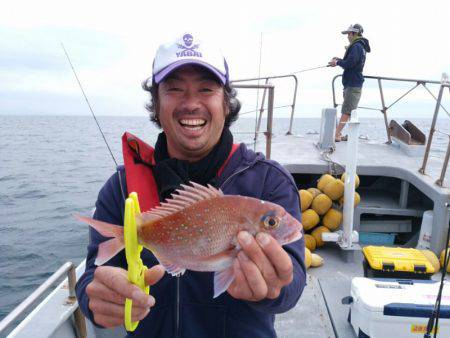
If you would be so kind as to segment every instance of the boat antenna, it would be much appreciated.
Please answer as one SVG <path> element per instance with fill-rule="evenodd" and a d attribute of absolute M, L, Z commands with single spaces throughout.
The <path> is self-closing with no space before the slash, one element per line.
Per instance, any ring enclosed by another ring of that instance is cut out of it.
<path fill-rule="evenodd" d="M 293 74 L 305 72 L 314 70 L 324 68 L 330 67 L 330 65 L 327 65 L 323 66 L 319 66 L 311 68 L 304 69 L 294 72 L 293 73 Z"/>
<path fill-rule="evenodd" d="M 64 52 L 70 65 L 74 75 L 77 81 L 85 100 L 94 119 L 102 136 L 105 143 L 116 166 L 117 168 L 118 164 L 113 154 L 104 134 L 96 117 L 89 101 L 84 91 L 81 83 L 78 77 L 70 58 L 65 48 L 63 43 L 61 41 L 61 45 Z"/>
<path fill-rule="evenodd" d="M 260 42 L 259 55 L 258 76 L 258 80 L 257 85 L 258 85 L 256 97 L 255 118 L 255 126 L 254 147 L 254 151 L 256 151 L 256 144 L 258 133 L 259 128 L 258 117 L 259 94 L 260 90 L 259 85 L 260 81 L 262 53 L 263 35 L 262 31 L 260 34 Z"/>

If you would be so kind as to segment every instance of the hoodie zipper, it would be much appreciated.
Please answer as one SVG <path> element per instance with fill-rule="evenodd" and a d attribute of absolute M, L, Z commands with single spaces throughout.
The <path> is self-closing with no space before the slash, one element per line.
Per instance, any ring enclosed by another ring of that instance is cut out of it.
<path fill-rule="evenodd" d="M 228 183 L 229 180 L 235 176 L 241 173 L 250 168 L 250 165 L 247 165 L 247 166 L 236 172 L 231 175 L 220 185 L 220 189 L 222 189 L 226 183 Z"/>
<path fill-rule="evenodd" d="M 179 276 L 176 277 L 176 304 L 175 323 L 175 330 L 176 328 L 175 337 L 177 338 L 179 337 L 179 333 L 180 315 L 180 281 L 181 277 Z"/>

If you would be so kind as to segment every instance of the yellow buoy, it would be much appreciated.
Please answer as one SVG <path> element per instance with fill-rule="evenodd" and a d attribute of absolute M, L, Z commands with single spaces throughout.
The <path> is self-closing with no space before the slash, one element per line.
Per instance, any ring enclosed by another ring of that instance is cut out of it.
<path fill-rule="evenodd" d="M 328 174 L 323 174 L 318 181 L 317 186 L 317 187 L 319 190 L 323 191 L 324 187 L 329 183 L 335 180 L 336 179 L 332 176 Z"/>
<path fill-rule="evenodd" d="M 322 233 L 326 233 L 331 231 L 326 227 L 324 226 L 318 226 L 320 227 L 316 227 L 312 232 L 311 235 L 315 238 L 317 247 L 319 247 L 324 245 L 324 241 L 322 239 Z"/>
<path fill-rule="evenodd" d="M 313 197 L 311 193 L 306 190 L 302 189 L 298 191 L 300 192 L 299 193 L 301 205 L 301 211 L 303 211 L 309 208 L 313 199 Z"/>
<path fill-rule="evenodd" d="M 322 193 L 317 196 L 317 197 L 313 199 L 311 206 L 312 209 L 317 212 L 318 215 L 323 215 L 331 208 L 332 204 L 332 202 L 330 198 L 326 195 Z"/>
<path fill-rule="evenodd" d="M 440 260 L 439 258 L 440 264 L 440 265 L 443 269 L 444 265 L 444 260 L 446 250 L 447 252 L 447 256 L 448 256 L 450 252 L 450 248 L 449 248 L 442 250 L 440 254 Z M 447 272 L 450 272 L 450 264 L 448 264 L 447 268 Z"/>
<path fill-rule="evenodd" d="M 330 182 L 324 187 L 323 192 L 333 200 L 337 200 L 344 195 L 344 183 L 338 179 L 334 179 L 334 180 Z"/>
<path fill-rule="evenodd" d="M 316 248 L 316 241 L 314 237 L 312 235 L 308 234 L 304 234 L 305 244 L 305 245 L 311 252 L 315 250 Z"/>
<path fill-rule="evenodd" d="M 342 212 L 338 211 L 338 210 L 331 208 L 324 216 L 323 220 L 322 221 L 323 225 L 325 226 L 331 231 L 338 229 L 342 222 L 343 216 Z"/>
<path fill-rule="evenodd" d="M 355 175 L 355 189 L 359 187 L 360 181 L 359 176 L 357 175 Z M 346 173 L 343 173 L 340 180 L 344 183 L 345 183 L 345 181 Z"/>
<path fill-rule="evenodd" d="M 308 209 L 303 212 L 302 213 L 302 224 L 305 231 L 309 230 L 315 227 L 320 221 L 319 215 L 313 210 L 312 209 Z"/>
<path fill-rule="evenodd" d="M 436 273 L 441 270 L 439 269 L 441 268 L 440 263 L 435 253 L 430 250 L 420 250 L 434 267 L 434 273 Z"/>
<path fill-rule="evenodd" d="M 305 247 L 305 265 L 307 269 L 311 266 L 312 260 L 312 255 L 309 249 Z"/>
<path fill-rule="evenodd" d="M 314 199 L 317 195 L 318 195 L 322 193 L 321 190 L 320 190 L 317 188 L 308 188 L 307 191 L 311 193 Z"/>
<path fill-rule="evenodd" d="M 361 199 L 361 198 L 358 192 L 355 192 L 354 195 L 354 205 L 355 207 L 360 203 Z M 344 196 L 342 196 L 339 200 L 339 204 L 342 206 L 344 203 Z"/>
<path fill-rule="evenodd" d="M 317 254 L 312 253 L 311 256 L 311 267 L 319 267 L 323 265 L 324 261 L 322 257 Z"/>

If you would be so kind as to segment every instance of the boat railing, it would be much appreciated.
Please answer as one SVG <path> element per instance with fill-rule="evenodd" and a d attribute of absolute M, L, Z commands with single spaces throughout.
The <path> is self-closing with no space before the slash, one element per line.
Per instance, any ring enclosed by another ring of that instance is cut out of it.
<path fill-rule="evenodd" d="M 441 108 L 450 116 L 449 112 L 442 104 L 442 98 L 445 87 L 450 90 L 450 84 L 445 74 L 444 73 L 442 81 L 425 80 L 374 76 L 364 76 L 365 79 L 372 79 L 377 81 L 380 95 L 381 108 L 376 108 L 359 106 L 358 109 L 379 110 L 383 114 L 387 136 L 387 143 L 392 143 L 391 135 L 388 123 L 388 118 L 387 114 L 388 110 L 408 95 L 415 89 L 421 86 L 425 89 L 436 102 L 432 123 L 427 141 L 427 145 L 424 155 L 422 167 L 418 171 L 424 175 L 429 155 L 433 138 L 434 132 L 441 132 L 449 136 L 449 141 L 440 177 L 437 179 L 436 184 L 442 187 L 448 165 L 450 154 L 450 135 L 437 129 L 436 125 L 438 114 Z M 396 99 L 390 105 L 386 105 L 386 103 L 383 88 L 383 81 L 406 82 L 414 84 Z M 335 108 L 339 105 L 337 102 L 336 97 L 335 82 L 337 78 L 342 77 L 342 75 L 338 75 L 333 78 L 332 82 L 333 104 Z M 430 84 L 440 85 L 438 96 L 436 97 L 433 92 L 426 86 Z"/>
<path fill-rule="evenodd" d="M 291 79 L 293 82 L 293 89 L 291 103 L 286 105 L 277 106 L 273 106 L 272 110 L 290 107 L 290 122 L 289 129 L 286 135 L 291 135 L 292 131 L 293 121 L 296 103 L 297 94 L 298 86 L 298 77 L 294 74 L 287 74 L 283 75 L 277 75 L 261 77 L 240 79 L 231 81 L 232 86 L 235 88 L 244 88 L 240 83 L 247 82 L 251 82 L 258 81 L 257 86 L 260 86 L 259 81 L 264 81 L 264 85 L 269 85 L 269 80 L 286 79 Z M 265 103 L 267 95 L 269 88 L 260 87 L 244 87 L 247 88 L 253 88 L 257 89 L 259 88 L 263 89 L 262 97 L 259 109 L 257 108 L 253 110 L 241 113 L 239 114 L 241 115 L 254 112 L 259 111 L 259 117 L 258 115 L 257 125 L 255 129 L 255 136 L 254 140 L 256 141 L 260 132 L 261 122 L 265 109 Z M 266 108 L 269 109 L 269 104 Z"/>
<path fill-rule="evenodd" d="M 441 103 L 444 90 L 446 88 L 450 91 L 450 83 L 443 80 L 439 92 L 431 126 L 425 152 L 423 161 L 422 166 L 419 170 L 420 173 L 425 174 L 425 171 L 428 160 L 429 155 L 433 138 L 435 132 L 443 132 L 436 129 L 436 124 L 439 112 L 441 107 Z M 450 154 L 450 135 L 445 133 L 448 137 L 448 144 L 447 149 L 442 168 L 440 176 L 435 183 L 439 186 L 443 187 L 446 172 L 448 165 Z"/>
<path fill-rule="evenodd" d="M 441 81 L 427 80 L 416 79 L 398 78 L 391 77 L 373 76 L 369 76 L 365 75 L 363 79 L 368 79 L 377 80 L 379 92 L 380 94 L 381 108 L 358 106 L 359 109 L 363 109 L 381 111 L 382 115 L 383 114 L 388 141 L 386 143 L 392 143 L 391 135 L 388 123 L 388 118 L 387 114 L 389 109 L 399 102 L 418 87 L 421 86 L 426 89 L 426 90 L 435 101 L 438 101 L 438 99 L 426 85 L 432 84 L 441 85 Z M 387 106 L 383 89 L 383 81 L 404 82 L 412 83 L 414 85 L 408 89 L 390 104 Z M 342 77 L 342 73 L 333 77 L 332 84 L 333 104 L 335 108 L 340 105 L 337 101 L 336 96 L 336 89 L 335 82 L 337 78 Z M 446 108 L 442 106 L 441 102 L 439 100 L 439 106 L 441 107 L 450 115 Z"/>
<path fill-rule="evenodd" d="M 59 279 L 65 275 L 67 276 L 68 284 L 68 297 L 65 304 L 69 305 L 73 305 L 77 303 L 75 292 L 76 276 L 75 265 L 71 262 L 66 262 L 31 294 L 23 301 L 0 322 L 0 335 L 17 319 L 26 313 L 37 300 L 52 287 Z M 77 337 L 86 337 L 86 325 L 84 317 L 77 305 L 74 311 L 74 320 L 76 333 Z"/>
<path fill-rule="evenodd" d="M 271 152 L 271 144 L 273 133 L 272 134 L 273 121 L 274 99 L 274 92 L 275 86 L 269 83 L 267 80 L 265 84 L 237 84 L 236 82 L 250 81 L 250 79 L 246 80 L 239 80 L 232 83 L 233 88 L 250 89 L 264 89 L 264 98 L 268 91 L 268 98 L 267 109 L 268 113 L 267 122 L 267 128 L 264 133 L 266 137 L 266 152 L 265 156 L 270 160 Z M 263 106 L 261 106 L 261 110 L 260 117 L 258 124 L 257 130 L 255 133 L 255 142 L 259 131 L 260 125 L 261 116 L 264 110 Z"/>

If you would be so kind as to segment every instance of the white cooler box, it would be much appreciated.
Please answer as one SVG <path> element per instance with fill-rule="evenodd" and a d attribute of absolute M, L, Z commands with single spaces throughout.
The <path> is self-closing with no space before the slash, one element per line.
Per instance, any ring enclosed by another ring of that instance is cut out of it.
<path fill-rule="evenodd" d="M 358 337 L 382 338 L 391 337 L 399 338 L 408 337 L 422 337 L 426 331 L 429 316 L 433 310 L 440 283 L 430 280 L 406 280 L 384 279 L 373 279 L 357 277 L 352 280 L 351 291 L 352 300 L 349 319 Z M 450 337 L 450 283 L 445 281 L 442 295 L 437 337 Z"/>

